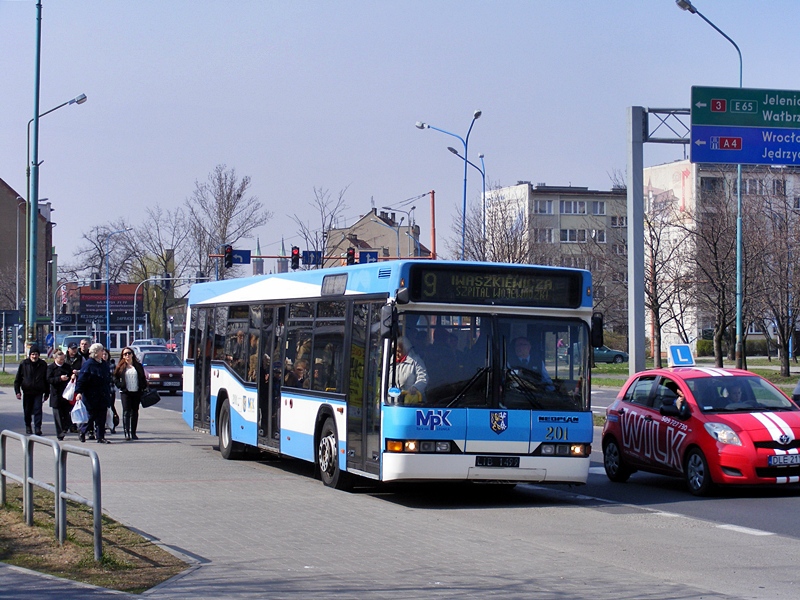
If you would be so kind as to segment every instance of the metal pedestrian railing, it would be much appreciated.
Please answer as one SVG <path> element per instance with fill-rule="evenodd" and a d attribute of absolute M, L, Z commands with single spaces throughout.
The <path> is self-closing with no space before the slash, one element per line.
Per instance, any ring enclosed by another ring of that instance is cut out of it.
<path fill-rule="evenodd" d="M 5 506 L 7 499 L 6 485 L 8 478 L 23 485 L 23 515 L 27 525 L 33 526 L 34 496 L 34 486 L 53 492 L 54 503 L 55 535 L 62 546 L 66 538 L 66 504 L 68 499 L 93 509 L 94 555 L 95 561 L 100 561 L 102 556 L 102 521 L 101 476 L 99 458 L 96 452 L 78 447 L 60 444 L 56 441 L 36 435 L 24 435 L 8 430 L 3 430 L 0 434 L 0 506 Z M 91 460 L 92 468 L 92 500 L 67 492 L 67 459 L 70 454 L 85 456 Z M 34 450 L 37 445 L 51 446 L 54 458 L 54 484 L 34 478 Z M 7 468 L 7 439 L 16 439 L 20 441 L 23 458 L 23 474 L 14 473 Z"/>

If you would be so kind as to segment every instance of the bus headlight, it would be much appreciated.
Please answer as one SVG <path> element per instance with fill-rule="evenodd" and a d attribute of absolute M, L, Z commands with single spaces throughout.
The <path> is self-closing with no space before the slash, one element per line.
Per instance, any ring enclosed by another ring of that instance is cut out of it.
<path fill-rule="evenodd" d="M 539 453 L 544 456 L 560 456 L 583 457 L 589 456 L 591 452 L 591 444 L 548 444 L 541 444 L 539 448 Z"/>
<path fill-rule="evenodd" d="M 386 451 L 396 453 L 402 452 L 409 453 L 450 453 L 452 449 L 452 442 L 448 440 L 444 441 L 438 440 L 386 440 Z"/>

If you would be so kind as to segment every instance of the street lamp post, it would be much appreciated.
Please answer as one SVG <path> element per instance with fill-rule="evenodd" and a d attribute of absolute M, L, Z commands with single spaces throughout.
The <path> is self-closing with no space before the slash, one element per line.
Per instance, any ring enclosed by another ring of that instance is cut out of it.
<path fill-rule="evenodd" d="M 400 259 L 400 237 L 399 233 L 402 222 L 405 217 L 401 217 L 400 223 L 395 227 L 393 227 L 381 221 L 375 219 L 371 219 L 371 221 L 383 226 L 392 230 L 396 233 L 397 239 L 397 258 Z"/>
<path fill-rule="evenodd" d="M 20 218 L 19 211 L 21 206 L 27 206 L 26 200 L 18 196 L 17 199 L 16 224 L 16 259 L 15 278 L 16 282 L 15 287 L 15 309 L 19 312 L 20 304 L 20 279 L 19 256 L 19 248 L 20 244 L 19 233 L 19 222 Z M 26 214 L 26 232 L 27 230 L 27 212 Z"/>
<path fill-rule="evenodd" d="M 485 239 L 486 232 L 486 185 L 485 170 L 484 155 L 483 153 L 479 154 L 479 159 L 480 157 L 482 167 L 479 167 L 459 154 L 459 153 L 454 147 L 448 147 L 449 151 L 463 160 L 477 170 L 480 174 L 482 178 L 482 234 Z"/>
<path fill-rule="evenodd" d="M 742 368 L 743 340 L 742 305 L 743 301 L 742 262 L 742 202 L 741 195 L 742 173 L 742 165 L 737 163 L 737 208 L 736 231 L 736 336 L 735 355 L 737 368 Z M 737 52 L 739 60 L 739 88 L 742 88 L 743 82 L 742 78 L 743 68 L 742 54 L 737 44 L 718 27 L 693 6 L 691 0 L 676 0 L 677 6 L 683 10 L 696 14 L 734 46 Z"/>
<path fill-rule="evenodd" d="M 463 138 L 458 135 L 442 129 L 435 127 L 423 122 L 417 122 L 416 127 L 420 129 L 432 129 L 459 139 L 462 143 L 464 147 L 464 154 L 465 162 L 468 156 L 468 144 L 470 134 L 475 122 L 481 115 L 483 111 L 477 110 L 474 111 L 472 120 L 466 136 Z M 461 254 L 461 261 L 465 260 L 466 217 L 467 180 L 467 161 L 464 165 L 463 199 L 462 202 L 462 219 Z"/>
<path fill-rule="evenodd" d="M 412 206 L 410 210 L 408 211 L 402 209 L 390 207 L 385 205 L 382 209 L 405 213 L 407 215 L 408 219 L 407 223 L 407 227 L 411 227 L 413 232 L 413 223 L 411 213 L 415 210 L 416 206 Z M 411 256 L 410 240 L 407 249 L 407 256 Z"/>
<path fill-rule="evenodd" d="M 106 316 L 106 348 L 110 348 L 110 294 L 109 296 L 110 280 L 109 253 L 109 239 L 114 235 L 127 232 L 132 230 L 132 227 L 114 231 L 107 234 L 105 240 L 106 250 L 105 254 L 106 268 L 105 300 Z"/>
<path fill-rule="evenodd" d="M 26 175 L 28 195 L 26 221 L 27 225 L 26 230 L 27 260 L 26 278 L 27 282 L 26 323 L 28 330 L 28 342 L 32 343 L 35 337 L 36 311 L 36 291 L 38 220 L 38 172 L 40 163 L 38 159 L 38 141 L 39 119 L 65 106 L 73 104 L 83 104 L 87 99 L 86 95 L 82 94 L 51 109 L 39 114 L 39 82 L 41 7 L 41 3 L 37 3 L 38 12 L 35 99 L 34 118 L 30 119 L 27 126 L 27 134 Z M 33 125 L 33 151 L 31 147 L 31 125 Z"/>

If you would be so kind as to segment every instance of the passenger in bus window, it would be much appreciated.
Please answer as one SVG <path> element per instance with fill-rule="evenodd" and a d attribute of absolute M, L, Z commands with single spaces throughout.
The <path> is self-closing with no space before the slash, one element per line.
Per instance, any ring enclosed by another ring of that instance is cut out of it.
<path fill-rule="evenodd" d="M 428 382 L 427 370 L 422 360 L 411 345 L 407 338 L 403 337 L 397 340 L 396 351 L 396 374 L 397 384 L 401 391 L 402 401 L 406 404 L 420 404 Z"/>
<path fill-rule="evenodd" d="M 306 360 L 298 360 L 294 362 L 294 367 L 286 373 L 284 384 L 290 387 L 303 388 L 308 374 L 308 364 Z"/>

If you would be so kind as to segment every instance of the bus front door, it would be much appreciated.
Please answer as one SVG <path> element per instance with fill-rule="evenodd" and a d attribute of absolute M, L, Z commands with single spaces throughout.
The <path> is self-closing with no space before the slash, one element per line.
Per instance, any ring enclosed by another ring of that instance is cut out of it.
<path fill-rule="evenodd" d="M 380 335 L 380 309 L 383 303 L 354 303 L 353 310 L 350 349 L 349 384 L 347 419 L 347 465 L 349 469 L 354 469 L 376 475 L 380 474 L 380 388 L 379 384 L 382 346 Z"/>
<path fill-rule="evenodd" d="M 213 331 L 209 332 L 209 325 L 211 321 L 208 314 L 209 309 L 192 309 L 197 312 L 192 319 L 195 330 L 194 334 L 197 341 L 194 360 L 194 418 L 193 429 L 210 432 L 210 397 L 209 393 L 210 385 L 211 362 L 213 351 Z"/>

